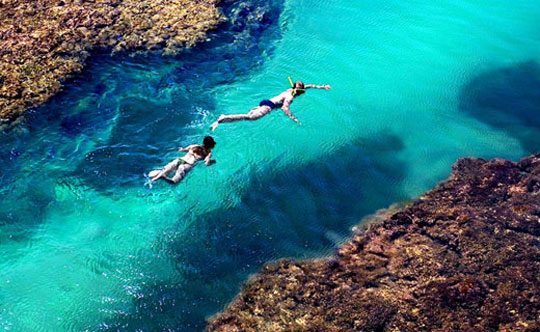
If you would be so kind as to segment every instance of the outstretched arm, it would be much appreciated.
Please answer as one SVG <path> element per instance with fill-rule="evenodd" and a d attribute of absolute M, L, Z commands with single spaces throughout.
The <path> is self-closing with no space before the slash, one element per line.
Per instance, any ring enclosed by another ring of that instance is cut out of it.
<path fill-rule="evenodd" d="M 308 84 L 303 87 L 306 89 L 312 88 L 319 89 L 323 89 L 327 90 L 331 89 L 331 86 L 329 85 L 320 85 Z"/>
<path fill-rule="evenodd" d="M 297 124 L 301 125 L 300 121 L 292 114 L 289 108 L 289 106 L 291 102 L 290 100 L 286 100 L 283 105 L 281 109 L 282 109 L 285 114 L 291 119 L 295 121 Z"/>

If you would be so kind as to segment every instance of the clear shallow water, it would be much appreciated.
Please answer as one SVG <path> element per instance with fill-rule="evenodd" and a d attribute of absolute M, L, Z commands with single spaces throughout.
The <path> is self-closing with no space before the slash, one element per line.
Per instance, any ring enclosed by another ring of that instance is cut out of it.
<path fill-rule="evenodd" d="M 503 5 L 485 1 L 354 2 L 289 0 L 248 3 L 226 7 L 233 20 L 208 43 L 176 58 L 95 56 L 86 71 L 69 84 L 68 88 L 29 118 L 27 125 L 0 136 L 0 202 L 0 327 L 16 331 L 145 330 L 201 331 L 206 317 L 221 309 L 237 293 L 239 285 L 264 262 L 279 257 L 311 257 L 329 253 L 361 217 L 397 201 L 413 198 L 449 175 L 451 164 L 460 156 L 502 157 L 514 159 L 540 149 L 540 73 L 540 3 L 525 0 Z M 304 124 L 300 128 L 278 111 L 254 123 L 222 124 L 217 131 L 216 166 L 199 166 L 177 187 L 161 183 L 147 189 L 143 173 L 175 158 L 174 148 L 200 140 L 219 113 L 246 112 L 261 99 L 272 96 L 288 86 L 287 75 L 312 83 L 333 85 L 332 91 L 310 91 L 293 103 L 292 110 Z"/>

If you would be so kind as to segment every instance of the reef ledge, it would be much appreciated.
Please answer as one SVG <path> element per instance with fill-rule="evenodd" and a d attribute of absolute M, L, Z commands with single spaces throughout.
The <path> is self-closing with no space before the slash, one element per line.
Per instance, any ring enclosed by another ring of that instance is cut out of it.
<path fill-rule="evenodd" d="M 61 89 L 64 81 L 75 73 L 81 71 L 90 52 L 96 49 L 133 52 L 151 50 L 161 50 L 166 53 L 173 53 L 184 47 L 188 47 L 205 38 L 207 31 L 215 27 L 224 19 L 217 5 L 221 0 L 75 0 L 0 0 L 0 125 L 19 119 L 22 113 L 27 109 L 40 105 Z"/>
<path fill-rule="evenodd" d="M 209 319 L 206 331 L 230 332 L 235 331 L 380 331 L 540 331 L 540 153 L 515 162 L 499 159 L 489 160 L 463 157 L 454 166 L 450 178 L 402 209 L 383 215 L 382 220 L 356 232 L 332 257 L 306 261 L 282 260 L 268 264 L 245 284 L 241 292 L 225 311 Z"/>

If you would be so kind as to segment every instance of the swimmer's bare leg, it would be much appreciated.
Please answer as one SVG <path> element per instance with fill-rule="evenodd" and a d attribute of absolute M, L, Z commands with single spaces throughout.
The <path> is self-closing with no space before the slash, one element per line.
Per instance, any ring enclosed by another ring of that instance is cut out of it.
<path fill-rule="evenodd" d="M 166 177 L 166 176 L 164 172 L 165 171 L 160 171 L 157 175 L 151 178 L 151 182 L 154 182 L 163 177 L 167 178 Z"/>
<path fill-rule="evenodd" d="M 180 181 L 176 181 L 171 178 L 167 176 L 163 176 L 163 179 L 172 184 L 176 184 Z"/>
<path fill-rule="evenodd" d="M 249 114 L 242 114 L 224 115 L 222 114 L 211 126 L 211 130 L 213 131 L 217 128 L 220 123 L 226 122 L 230 122 L 246 120 L 252 120 L 252 118 Z"/>
<path fill-rule="evenodd" d="M 231 122 L 247 120 L 256 120 L 267 114 L 270 109 L 269 107 L 268 110 L 264 109 L 260 111 L 257 109 L 260 107 L 256 107 L 246 114 L 238 114 L 226 115 L 222 114 L 211 126 L 212 131 L 213 131 L 217 128 L 220 123 L 227 122 Z"/>
<path fill-rule="evenodd" d="M 162 169 L 158 174 L 151 178 L 151 182 L 154 182 L 161 178 L 165 178 L 166 179 L 168 178 L 168 174 L 173 170 L 171 169 Z"/>
<path fill-rule="evenodd" d="M 170 178 L 166 173 L 162 171 L 162 172 L 153 178 L 152 178 L 151 182 L 153 182 L 161 178 L 172 184 L 177 184 L 179 181 L 180 183 L 181 177 L 179 180 L 176 176 L 172 178 Z"/>
<path fill-rule="evenodd" d="M 183 179 L 187 174 L 194 166 L 195 165 L 187 164 L 183 164 L 178 167 L 175 173 L 175 175 L 171 178 L 167 176 L 163 176 L 163 178 L 167 181 L 172 184 L 176 184 L 183 180 Z"/>
<path fill-rule="evenodd" d="M 159 171 L 160 172 L 151 178 L 151 182 L 154 182 L 161 178 L 166 177 L 167 177 L 169 173 L 178 168 L 179 159 L 175 159 L 164 167 L 163 169 Z"/>

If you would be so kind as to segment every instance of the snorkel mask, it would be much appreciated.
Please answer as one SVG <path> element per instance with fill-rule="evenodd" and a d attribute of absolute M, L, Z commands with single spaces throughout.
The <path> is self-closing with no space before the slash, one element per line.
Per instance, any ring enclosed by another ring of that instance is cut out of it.
<path fill-rule="evenodd" d="M 294 97 L 299 95 L 305 92 L 305 89 L 303 88 L 296 88 L 295 85 L 292 80 L 290 76 L 288 76 L 288 79 L 291 85 L 292 90 L 293 88 L 292 96 Z"/>

